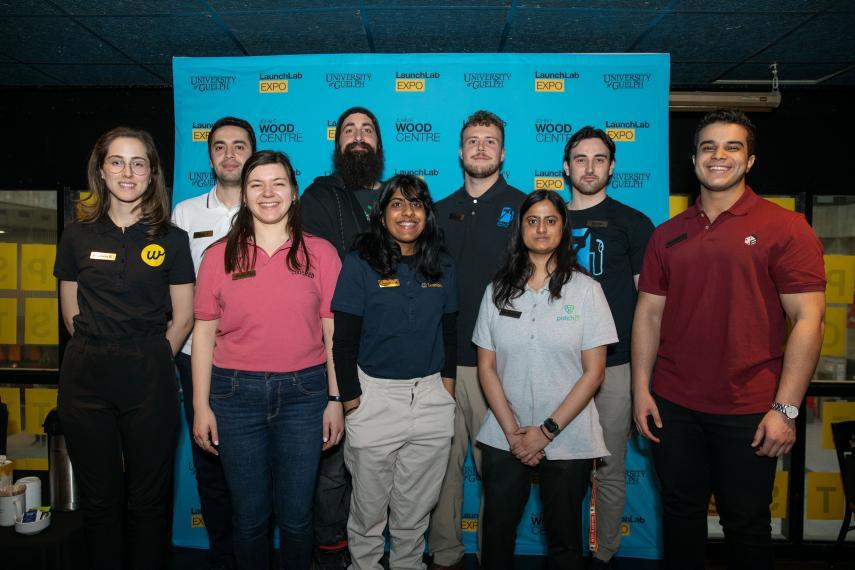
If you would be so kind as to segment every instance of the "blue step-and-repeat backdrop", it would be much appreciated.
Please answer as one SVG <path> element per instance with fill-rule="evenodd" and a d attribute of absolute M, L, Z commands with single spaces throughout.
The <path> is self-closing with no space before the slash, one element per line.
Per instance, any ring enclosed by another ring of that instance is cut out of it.
<path fill-rule="evenodd" d="M 412 173 L 423 177 L 437 201 L 463 185 L 458 153 L 460 128 L 468 115 L 479 109 L 491 110 L 505 120 L 505 161 L 501 171 L 510 184 L 522 190 L 551 189 L 569 200 L 569 190 L 562 174 L 563 146 L 574 131 L 587 124 L 602 128 L 617 142 L 617 163 L 608 194 L 646 213 L 657 225 L 668 218 L 668 122 L 669 56 L 664 54 L 351 54 L 222 58 L 176 58 L 173 62 L 175 109 L 175 140 L 174 203 L 206 192 L 215 184 L 205 145 L 210 127 L 218 118 L 231 114 L 248 120 L 256 129 L 258 148 L 286 151 L 295 166 L 300 189 L 332 170 L 333 136 L 339 113 L 355 104 L 370 108 L 378 117 L 385 157 L 384 178 L 399 173 Z M 627 496 L 620 556 L 660 558 L 659 511 L 651 465 L 643 442 L 632 439 L 626 465 Z M 186 426 L 178 450 L 173 541 L 178 546 L 207 547 L 207 541 L 196 492 Z M 535 488 L 519 528 L 517 550 L 519 554 L 543 554 L 545 549 L 539 502 Z M 466 464 L 463 525 L 467 552 L 476 550 L 475 532 L 478 522 L 479 481 L 470 457 Z"/>

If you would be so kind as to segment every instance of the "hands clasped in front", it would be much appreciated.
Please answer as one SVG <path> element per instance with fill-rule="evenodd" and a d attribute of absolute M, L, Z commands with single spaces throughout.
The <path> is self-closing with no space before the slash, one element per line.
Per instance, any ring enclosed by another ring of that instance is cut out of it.
<path fill-rule="evenodd" d="M 539 426 L 524 426 L 518 428 L 514 433 L 506 435 L 510 448 L 510 452 L 525 465 L 533 467 L 538 465 L 545 456 L 544 448 L 551 442 L 545 435 Z"/>

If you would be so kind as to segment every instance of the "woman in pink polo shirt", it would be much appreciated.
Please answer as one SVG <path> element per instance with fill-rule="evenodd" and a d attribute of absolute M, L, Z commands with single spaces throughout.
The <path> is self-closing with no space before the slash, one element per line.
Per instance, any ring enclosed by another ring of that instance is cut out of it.
<path fill-rule="evenodd" d="M 207 250 L 201 263 L 197 282 L 192 350 L 192 369 L 194 388 L 194 439 L 205 451 L 220 454 L 234 509 L 234 549 L 239 568 L 268 568 L 269 543 L 268 520 L 273 511 L 280 531 L 280 568 L 309 568 L 313 542 L 312 503 L 320 452 L 339 443 L 343 429 L 343 417 L 332 361 L 333 315 L 329 307 L 341 265 L 335 249 L 328 242 L 301 232 L 297 185 L 293 167 L 283 153 L 261 150 L 247 159 L 242 171 L 242 202 L 229 234 Z"/>

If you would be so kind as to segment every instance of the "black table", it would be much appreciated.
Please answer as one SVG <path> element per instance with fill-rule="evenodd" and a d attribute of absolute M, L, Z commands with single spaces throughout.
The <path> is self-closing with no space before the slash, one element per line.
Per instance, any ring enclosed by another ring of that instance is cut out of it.
<path fill-rule="evenodd" d="M 42 569 L 47 570 L 79 570 L 85 568 L 86 552 L 82 521 L 82 515 L 78 512 L 51 512 L 51 526 L 36 535 L 25 535 L 17 533 L 13 527 L 0 527 L 0 567 L 18 570 Z"/>

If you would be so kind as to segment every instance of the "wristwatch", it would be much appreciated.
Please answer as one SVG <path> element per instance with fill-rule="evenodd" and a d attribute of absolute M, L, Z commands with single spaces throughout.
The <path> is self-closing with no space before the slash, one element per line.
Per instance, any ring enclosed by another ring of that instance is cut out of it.
<path fill-rule="evenodd" d="M 552 434 L 553 438 L 558 435 L 561 431 L 561 429 L 557 423 L 553 418 L 549 417 L 543 422 L 542 426 L 551 434 Z"/>
<path fill-rule="evenodd" d="M 799 414 L 799 407 L 791 404 L 784 404 L 776 402 L 772 404 L 771 409 L 775 410 L 779 412 L 789 419 L 793 420 L 797 418 Z"/>

